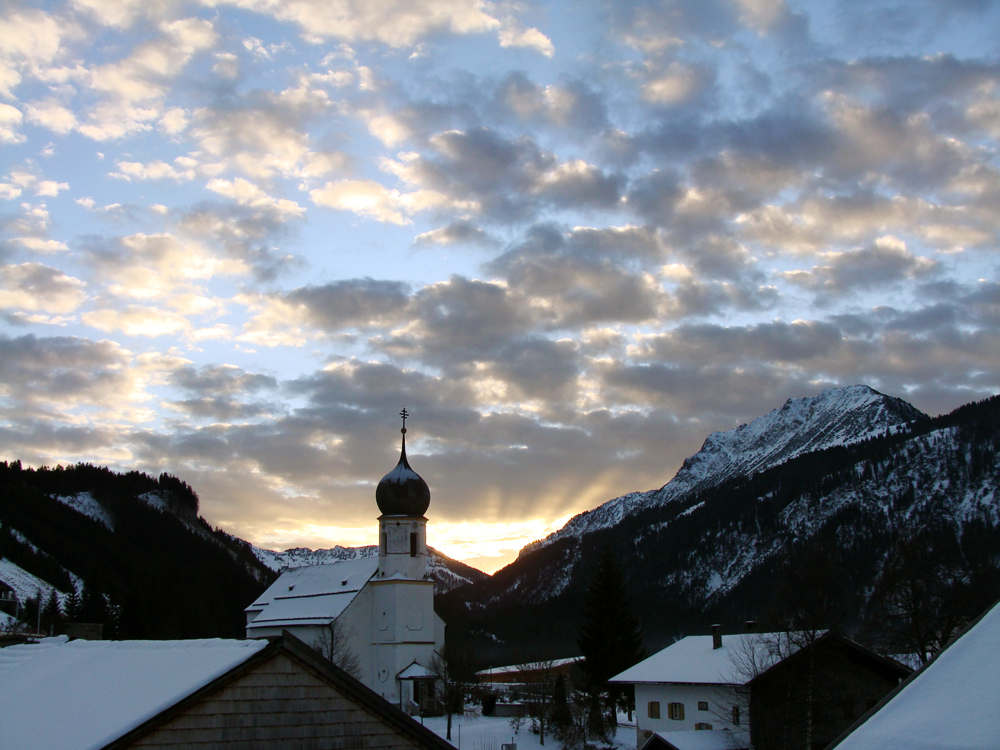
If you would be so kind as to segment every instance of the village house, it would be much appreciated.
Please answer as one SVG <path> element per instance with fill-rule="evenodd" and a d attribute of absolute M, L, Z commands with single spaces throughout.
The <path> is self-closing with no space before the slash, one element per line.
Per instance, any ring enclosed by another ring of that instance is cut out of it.
<path fill-rule="evenodd" d="M 990 608 L 959 637 L 900 685 L 831 744 L 827 750 L 910 750 L 917 748 L 976 750 L 995 750 L 1000 744 L 1000 713 L 997 709 L 1000 695 L 1000 602 Z"/>
<path fill-rule="evenodd" d="M 375 747 L 397 750 L 452 750 L 451 746 L 289 633 L 271 640 L 69 641 L 65 636 L 0 649 L 0 747 L 21 750 L 123 750 L 127 748 L 173 749 L 200 747 L 266 750 L 294 747 L 300 750 Z"/>
<path fill-rule="evenodd" d="M 612 682 L 634 685 L 637 728 L 637 749 L 656 738 L 649 747 L 681 747 L 694 742 L 679 732 L 711 732 L 697 738 L 696 746 L 727 748 L 768 747 L 823 747 L 867 708 L 891 690 L 910 672 L 905 666 L 879 655 L 840 635 L 829 633 L 810 639 L 803 634 L 747 632 L 723 637 L 720 626 L 714 626 L 712 635 L 685 637 L 611 679 Z"/>
<path fill-rule="evenodd" d="M 428 711 L 435 705 L 437 674 L 441 667 L 445 635 L 444 621 L 434 612 L 434 583 L 427 571 L 426 514 L 431 496 L 427 484 L 409 465 L 406 453 L 405 408 L 400 461 L 376 486 L 376 503 L 379 510 L 379 556 L 288 570 L 245 610 L 247 638 L 267 638 L 287 630 L 348 670 L 379 695 L 411 714 Z"/>

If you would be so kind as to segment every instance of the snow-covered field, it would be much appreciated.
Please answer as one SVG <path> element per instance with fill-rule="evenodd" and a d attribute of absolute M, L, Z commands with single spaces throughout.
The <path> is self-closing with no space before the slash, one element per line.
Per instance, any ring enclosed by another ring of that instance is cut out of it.
<path fill-rule="evenodd" d="M 530 719 L 525 721 L 519 732 L 515 734 L 508 718 L 485 717 L 477 712 L 468 712 L 465 716 L 453 716 L 451 744 L 460 750 L 501 750 L 501 744 L 515 743 L 518 750 L 559 750 L 560 744 L 547 733 L 544 746 L 539 743 L 539 737 L 530 731 Z M 618 730 L 613 747 L 623 750 L 635 750 L 636 742 L 636 725 L 624 723 L 625 716 L 621 716 Z M 446 733 L 446 716 L 423 719 L 424 725 L 444 739 Z"/>

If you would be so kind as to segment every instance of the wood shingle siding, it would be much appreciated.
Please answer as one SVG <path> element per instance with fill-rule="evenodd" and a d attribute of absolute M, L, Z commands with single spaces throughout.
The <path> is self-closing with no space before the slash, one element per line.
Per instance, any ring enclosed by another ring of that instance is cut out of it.
<path fill-rule="evenodd" d="M 126 748 L 155 748 L 166 750 L 185 748 L 238 748 L 249 750 L 336 750 L 340 748 L 378 748 L 382 750 L 453 750 L 451 746 L 287 633 L 245 663 L 108 746 L 104 750 L 122 750 Z"/>

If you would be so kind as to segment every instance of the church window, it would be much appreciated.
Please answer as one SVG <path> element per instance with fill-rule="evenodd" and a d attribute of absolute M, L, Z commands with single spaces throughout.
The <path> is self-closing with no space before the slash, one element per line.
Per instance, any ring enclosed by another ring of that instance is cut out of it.
<path fill-rule="evenodd" d="M 410 533 L 410 556 L 416 556 L 418 548 L 418 535 L 415 533 Z"/>

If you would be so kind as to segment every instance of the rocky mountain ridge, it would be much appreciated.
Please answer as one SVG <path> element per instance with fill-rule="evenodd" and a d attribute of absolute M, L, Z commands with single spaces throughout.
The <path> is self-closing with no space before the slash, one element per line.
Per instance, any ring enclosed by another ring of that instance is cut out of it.
<path fill-rule="evenodd" d="M 803 454 L 856 443 L 927 416 L 903 400 L 882 394 L 866 385 L 855 385 L 842 388 L 824 390 L 816 396 L 787 400 L 783 406 L 735 429 L 709 434 L 698 452 L 686 460 L 670 481 L 659 489 L 643 492 L 633 492 L 611 500 L 594 509 L 575 516 L 562 528 L 543 539 L 527 545 L 518 556 L 525 555 L 561 539 L 574 538 L 616 525 L 625 518 L 652 506 L 662 505 L 721 484 L 735 477 L 748 477 L 779 465 Z"/>

